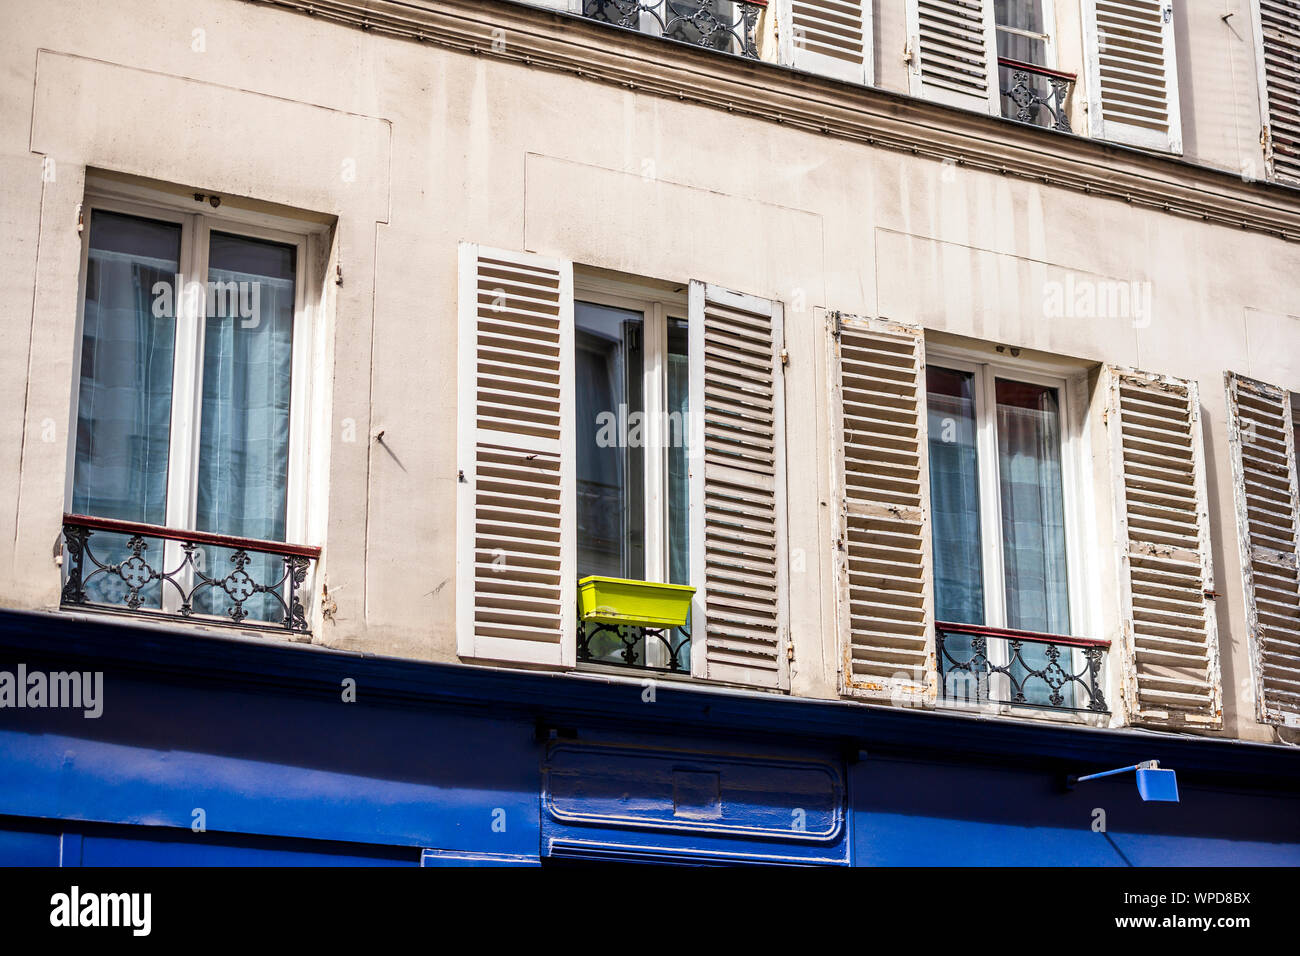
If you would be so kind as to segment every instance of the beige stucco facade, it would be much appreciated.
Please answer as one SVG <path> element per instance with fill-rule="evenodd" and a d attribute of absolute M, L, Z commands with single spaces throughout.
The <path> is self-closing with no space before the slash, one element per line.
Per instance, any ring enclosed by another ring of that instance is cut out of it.
<path fill-rule="evenodd" d="M 902 3 L 874 3 L 877 92 L 676 46 L 513 3 L 317 3 L 344 18 L 401 14 L 427 42 L 270 3 L 46 0 L 37 6 L 4 0 L 0 121 L 0 308 L 8 346 L 0 354 L 0 602 L 21 609 L 57 609 L 60 595 L 59 538 L 65 504 L 82 241 L 77 218 L 91 179 L 221 196 L 224 210 L 296 218 L 311 235 L 314 304 L 306 542 L 324 547 L 312 607 L 313 641 L 330 647 L 435 661 L 456 661 L 457 244 L 463 241 L 559 257 L 582 267 L 683 284 L 696 278 L 785 304 L 788 501 L 792 694 L 833 699 L 839 691 L 832 560 L 835 493 L 832 482 L 826 310 L 922 325 L 934 341 L 1007 363 L 1050 360 L 1092 375 L 1083 393 L 1086 572 L 1093 636 L 1118 639 L 1118 551 L 1112 530 L 1113 489 L 1096 370 L 1105 363 L 1193 380 L 1200 385 L 1226 736 L 1263 741 L 1295 738 L 1255 720 L 1223 379 L 1229 369 L 1300 392 L 1300 193 L 1240 175 L 1260 161 L 1258 99 L 1249 5 L 1177 3 L 1184 156 L 1149 156 L 906 99 Z M 1149 284 L 1150 315 L 1047 316 L 1046 284 L 1099 280 Z M 1077 5 L 1057 0 L 1062 70 L 1083 71 Z"/>

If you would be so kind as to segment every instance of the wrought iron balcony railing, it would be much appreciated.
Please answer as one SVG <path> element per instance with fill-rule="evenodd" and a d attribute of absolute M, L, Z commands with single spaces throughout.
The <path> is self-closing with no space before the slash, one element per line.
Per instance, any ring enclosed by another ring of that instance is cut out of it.
<path fill-rule="evenodd" d="M 305 635 L 311 632 L 304 605 L 307 581 L 321 552 L 320 548 L 243 538 L 65 513 L 63 521 L 63 585 L 60 605 L 67 608 L 89 608 L 137 615 L 189 620 Z"/>
<path fill-rule="evenodd" d="M 578 621 L 577 657 L 580 662 L 609 663 L 635 667 L 642 670 L 686 674 L 691 673 L 689 624 L 674 628 L 654 628 Z"/>
<path fill-rule="evenodd" d="M 1028 124 L 1036 125 L 1063 132 L 1072 132 L 1065 104 L 1076 81 L 1076 75 L 1052 70 L 1014 59 L 999 57 L 1000 90 L 1004 103 L 1003 115 Z"/>
<path fill-rule="evenodd" d="M 1109 713 L 1101 685 L 1107 641 L 970 625 L 935 622 L 940 699 L 955 704 L 1004 704 L 1096 713 Z"/>
<path fill-rule="evenodd" d="M 583 0 L 582 9 L 583 16 L 618 26 L 753 59 L 759 59 L 756 37 L 757 20 L 767 4 L 766 0 Z"/>

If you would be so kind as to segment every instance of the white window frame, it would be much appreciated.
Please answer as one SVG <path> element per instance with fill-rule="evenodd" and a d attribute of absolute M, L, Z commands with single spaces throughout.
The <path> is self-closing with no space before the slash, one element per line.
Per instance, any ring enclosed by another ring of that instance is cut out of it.
<path fill-rule="evenodd" d="M 974 374 L 976 441 L 979 480 L 982 563 L 985 627 L 1007 628 L 1000 480 L 996 427 L 996 382 L 998 378 L 1056 388 L 1060 408 L 1062 489 L 1066 539 L 1067 580 L 1071 626 L 1069 636 L 1096 637 L 1095 629 L 1100 623 L 1091 608 L 1096 606 L 1095 577 L 1088 558 L 1091 548 L 1087 517 L 1091 490 L 1083 464 L 1088 460 L 1086 406 L 1076 398 L 1079 387 L 1086 384 L 1086 372 L 1030 361 L 1014 364 L 992 361 L 963 350 L 939 345 L 926 345 L 926 365 Z M 1080 650 L 1071 647 L 1071 669 L 1078 674 L 1085 661 Z M 994 663 L 1005 664 L 1005 650 L 1000 642 L 988 649 Z M 1105 671 L 1101 676 L 1105 692 Z"/>
<path fill-rule="evenodd" d="M 197 280 L 206 289 L 210 233 L 214 231 L 289 245 L 295 249 L 295 287 L 286 504 L 285 543 L 302 544 L 308 540 L 309 442 L 317 293 L 309 265 L 309 237 L 324 227 L 259 212 L 212 206 L 178 194 L 88 177 L 82 212 L 81 251 L 65 478 L 65 511 L 70 510 L 73 501 L 90 232 L 95 209 L 180 225 L 181 231 L 179 267 L 185 285 Z M 202 381 L 206 294 L 195 302 L 180 289 L 173 289 L 175 328 L 165 527 L 177 530 L 195 530 L 202 399 Z M 166 541 L 163 560 L 168 568 L 181 566 L 182 559 L 179 542 Z M 164 610 L 172 611 L 178 598 L 173 589 L 164 589 Z"/>
<path fill-rule="evenodd" d="M 645 507 L 644 518 L 645 581 L 668 583 L 670 550 L 668 500 L 668 436 L 664 434 L 667 406 L 668 328 L 669 318 L 689 322 L 687 297 L 632 283 L 574 273 L 574 303 L 584 302 L 639 312 L 643 317 L 643 344 L 642 397 L 646 412 L 643 434 Z M 668 663 L 666 650 L 659 641 L 645 641 L 647 667 L 667 667 Z M 584 662 L 584 666 L 624 668 L 620 665 L 600 662 Z M 683 437 L 686 438 L 687 423 L 683 423 Z M 691 649 L 694 656 L 696 646 L 693 640 Z"/>

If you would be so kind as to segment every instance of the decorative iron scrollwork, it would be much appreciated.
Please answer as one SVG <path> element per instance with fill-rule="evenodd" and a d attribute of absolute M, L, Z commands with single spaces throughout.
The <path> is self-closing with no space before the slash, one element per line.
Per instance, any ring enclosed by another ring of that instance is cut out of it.
<path fill-rule="evenodd" d="M 276 543 L 195 533 L 189 539 L 184 532 L 98 519 L 65 517 L 63 532 L 65 559 L 61 604 L 66 607 L 94 607 L 144 615 L 203 620 L 252 628 L 280 629 L 297 634 L 310 633 L 302 592 L 315 559 L 290 546 L 278 549 Z M 175 541 L 176 566 L 166 568 L 167 541 Z"/>
<path fill-rule="evenodd" d="M 1036 125 L 1062 132 L 1073 132 L 1064 106 L 1075 81 L 1074 77 L 1019 61 L 999 58 L 1001 70 L 1009 72 L 1011 81 L 1001 87 L 1001 95 L 1010 102 L 1014 119 L 1027 124 Z"/>
<path fill-rule="evenodd" d="M 1033 637 L 1020 632 L 1010 632 L 1005 636 L 948 629 L 936 624 L 936 647 L 941 699 L 965 703 L 996 703 L 1098 713 L 1110 712 L 1100 686 L 1105 649 L 1104 643 L 1072 642 L 1050 636 Z M 997 641 L 1005 651 L 995 655 L 990 652 L 989 640 Z M 1082 665 L 1076 669 L 1072 660 L 1075 649 L 1082 655 Z M 1009 690 L 1006 694 L 994 696 L 999 685 Z M 1030 649 L 1042 649 L 1036 656 Z"/>
<path fill-rule="evenodd" d="M 627 29 L 656 33 L 668 38 L 753 59 L 759 58 L 756 42 L 756 25 L 764 5 L 743 0 L 583 0 L 583 16 Z"/>
<path fill-rule="evenodd" d="M 577 657 L 579 661 L 615 663 L 635 667 L 644 670 L 690 674 L 690 625 L 673 628 L 653 628 L 630 625 L 579 621 L 577 636 Z M 647 649 L 653 646 L 660 648 L 666 665 L 649 665 Z"/>

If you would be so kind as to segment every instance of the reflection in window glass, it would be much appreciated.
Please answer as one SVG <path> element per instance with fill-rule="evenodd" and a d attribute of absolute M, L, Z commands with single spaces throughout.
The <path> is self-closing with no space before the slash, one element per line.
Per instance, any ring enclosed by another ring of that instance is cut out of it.
<path fill-rule="evenodd" d="M 931 366 L 927 367 L 927 392 L 933 552 L 935 583 L 935 619 L 955 623 L 980 624 L 985 622 L 981 541 L 978 460 L 976 442 L 975 376 L 971 373 Z"/>
<path fill-rule="evenodd" d="M 669 583 L 690 584 L 689 508 L 689 376 L 687 322 L 670 318 L 668 325 L 667 403 L 668 407 L 667 433 L 669 520 Z"/>
<path fill-rule="evenodd" d="M 641 580 L 645 577 L 644 513 L 644 420 L 642 369 L 643 315 L 638 312 L 579 301 L 575 305 L 578 537 L 578 576 L 601 575 Z"/>

